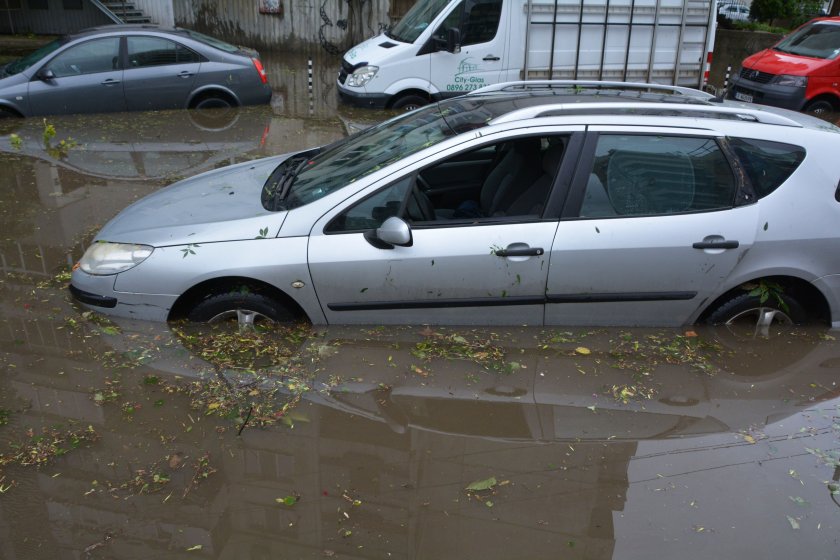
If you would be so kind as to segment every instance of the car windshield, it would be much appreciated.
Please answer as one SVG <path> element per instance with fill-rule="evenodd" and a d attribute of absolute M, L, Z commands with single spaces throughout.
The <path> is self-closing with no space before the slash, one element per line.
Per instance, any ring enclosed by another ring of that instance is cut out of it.
<path fill-rule="evenodd" d="M 45 45 L 26 56 L 11 62 L 4 69 L 4 74 L 8 76 L 20 73 L 60 47 L 67 41 L 64 37 L 53 41 Z"/>
<path fill-rule="evenodd" d="M 778 43 L 773 49 L 786 53 L 822 59 L 833 59 L 840 55 L 840 24 L 826 21 L 816 21 L 802 27 Z"/>
<path fill-rule="evenodd" d="M 420 35 L 434 20 L 447 5 L 449 4 L 450 0 L 420 0 L 408 11 L 402 19 L 389 29 L 386 33 L 388 37 L 401 42 L 409 43 L 413 43 Z"/>
<path fill-rule="evenodd" d="M 239 51 L 240 48 L 210 36 L 194 31 L 187 29 L 180 29 L 184 32 L 191 38 L 212 47 L 226 52 L 233 53 Z"/>
<path fill-rule="evenodd" d="M 291 209 L 308 204 L 410 155 L 463 132 L 483 127 L 501 111 L 509 111 L 515 102 L 512 98 L 504 103 L 491 103 L 479 98 L 458 98 L 425 107 L 387 121 L 326 147 L 311 159 L 295 157 L 281 163 L 266 183 L 262 196 L 263 207 L 270 210 Z M 305 163 L 294 164 L 296 159 L 306 159 Z M 298 174 L 290 177 L 289 172 Z"/>

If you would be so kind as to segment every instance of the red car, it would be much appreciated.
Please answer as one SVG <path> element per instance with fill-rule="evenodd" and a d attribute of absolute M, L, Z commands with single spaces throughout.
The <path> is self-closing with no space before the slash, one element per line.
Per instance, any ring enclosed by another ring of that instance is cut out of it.
<path fill-rule="evenodd" d="M 732 99 L 748 102 L 752 102 L 819 114 L 840 110 L 840 17 L 826 17 L 813 20 L 805 24 L 773 46 L 750 56 L 743 61 L 740 71 L 733 80 L 728 96 Z"/>

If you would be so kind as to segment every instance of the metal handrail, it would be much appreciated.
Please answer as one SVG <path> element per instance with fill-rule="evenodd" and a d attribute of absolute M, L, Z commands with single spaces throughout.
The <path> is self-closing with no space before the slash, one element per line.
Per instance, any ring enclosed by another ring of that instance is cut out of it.
<path fill-rule="evenodd" d="M 485 93 L 503 91 L 550 89 L 556 87 L 587 87 L 592 88 L 661 91 L 703 99 L 713 99 L 714 95 L 691 88 L 673 85 L 632 82 L 584 80 L 522 80 L 492 84 L 471 92 L 467 95 L 480 95 Z"/>
<path fill-rule="evenodd" d="M 125 22 L 120 18 L 99 0 L 89 0 L 91 4 L 92 4 L 102 12 L 110 19 L 117 24 L 125 24 Z"/>
<path fill-rule="evenodd" d="M 491 120 L 488 124 L 493 125 L 540 117 L 557 116 L 561 115 L 548 113 L 578 113 L 582 111 L 601 111 L 603 115 L 612 112 L 636 111 L 643 112 L 647 117 L 660 112 L 665 116 L 673 116 L 675 112 L 687 117 L 702 118 L 706 115 L 724 115 L 743 120 L 762 123 L 802 128 L 802 124 L 790 118 L 777 114 L 755 109 L 729 107 L 707 104 L 700 104 L 696 105 L 675 103 L 619 102 L 614 103 L 564 103 L 550 104 L 521 108 Z"/>

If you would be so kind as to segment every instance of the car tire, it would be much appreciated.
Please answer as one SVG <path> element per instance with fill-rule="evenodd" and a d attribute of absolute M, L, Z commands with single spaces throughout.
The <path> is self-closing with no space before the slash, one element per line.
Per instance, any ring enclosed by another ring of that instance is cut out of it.
<path fill-rule="evenodd" d="M 817 115 L 822 115 L 836 111 L 835 110 L 835 106 L 829 99 L 817 99 L 807 104 L 804 110 L 807 113 Z"/>
<path fill-rule="evenodd" d="M 418 95 L 410 94 L 399 97 L 392 105 L 391 108 L 395 110 L 399 110 L 407 112 L 429 104 L 429 99 Z"/>
<path fill-rule="evenodd" d="M 708 315 L 705 322 L 711 324 L 734 326 L 739 325 L 757 328 L 768 328 L 772 325 L 791 325 L 804 323 L 807 319 L 807 314 L 803 306 L 794 298 L 788 294 L 778 294 L 785 305 L 784 307 L 772 296 L 762 303 L 759 296 L 744 292 L 725 301 Z"/>
<path fill-rule="evenodd" d="M 228 320 L 238 320 L 241 324 L 240 312 L 250 315 L 250 322 L 292 322 L 296 317 L 284 306 L 274 299 L 262 294 L 238 289 L 233 289 L 227 292 L 212 294 L 197 303 L 187 315 L 188 320 L 194 322 L 216 323 Z"/>

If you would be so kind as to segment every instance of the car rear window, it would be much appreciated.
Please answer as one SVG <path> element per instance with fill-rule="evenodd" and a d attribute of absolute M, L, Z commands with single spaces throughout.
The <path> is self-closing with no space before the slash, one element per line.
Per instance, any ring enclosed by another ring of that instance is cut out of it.
<path fill-rule="evenodd" d="M 182 29 L 189 37 L 193 39 L 209 46 L 226 52 L 233 53 L 238 52 L 240 48 L 210 36 L 194 31 L 186 29 Z"/>
<path fill-rule="evenodd" d="M 758 197 L 761 198 L 771 193 L 783 183 L 798 167 L 804 159 L 806 153 L 805 149 L 799 146 L 783 143 L 763 140 L 736 138 L 730 138 L 729 142 L 739 159 Z"/>

